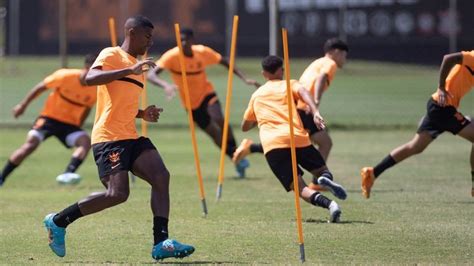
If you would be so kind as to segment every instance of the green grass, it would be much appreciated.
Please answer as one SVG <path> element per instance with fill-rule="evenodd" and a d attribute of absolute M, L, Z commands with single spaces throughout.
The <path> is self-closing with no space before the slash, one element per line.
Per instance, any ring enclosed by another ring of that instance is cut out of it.
<path fill-rule="evenodd" d="M 327 211 L 302 202 L 306 251 L 308 263 L 339 264 L 400 264 L 429 263 L 450 264 L 473 263 L 473 201 L 469 194 L 469 166 L 467 159 L 470 148 L 463 140 L 448 135 L 440 137 L 423 155 L 411 159 L 388 171 L 377 183 L 370 200 L 362 199 L 359 189 L 358 169 L 367 164 L 374 164 L 392 148 L 411 137 L 412 131 L 333 131 L 334 149 L 329 165 L 338 181 L 345 185 L 349 192 L 348 200 L 339 202 L 343 210 L 343 224 L 326 224 Z M 197 250 L 191 257 L 179 262 L 194 263 L 262 263 L 297 264 L 299 257 L 292 194 L 286 193 L 272 174 L 262 156 L 254 155 L 250 157 L 252 165 L 245 180 L 235 179 L 231 164 L 227 162 L 222 202 L 215 203 L 215 193 L 219 154 L 211 142 L 200 131 L 198 136 L 209 214 L 208 218 L 202 218 L 189 135 L 186 130 L 161 129 L 155 125 L 150 135 L 163 156 L 172 174 L 171 191 L 172 204 L 170 230 L 172 236 L 196 246 Z M 94 191 L 103 190 L 96 176 L 96 169 L 91 155 L 78 172 L 85 178 L 77 187 L 58 186 L 53 179 L 65 167 L 70 153 L 55 140 L 49 140 L 17 170 L 0 190 L 0 242 L 0 263 L 116 263 L 152 263 L 150 256 L 152 216 L 149 207 L 149 186 L 140 180 L 134 185 L 128 203 L 79 220 L 68 229 L 68 256 L 62 260 L 50 253 L 41 221 L 44 215 L 52 211 L 57 211 Z M 25 129 L 2 129 L 1 136 L 0 161 L 5 161 L 12 150 L 22 143 Z"/>
<path fill-rule="evenodd" d="M 342 224 L 326 224 L 327 211 L 302 202 L 307 263 L 315 264 L 470 264 L 474 261 L 473 200 L 470 196 L 470 168 L 468 159 L 471 146 L 465 140 L 446 134 L 437 139 L 425 152 L 387 171 L 377 182 L 370 200 L 361 198 L 359 171 L 361 167 L 378 163 L 389 151 L 412 137 L 418 121 L 425 112 L 425 103 L 436 86 L 438 68 L 363 62 L 350 62 L 345 69 L 340 71 L 323 100 L 321 111 L 330 125 L 334 146 L 328 164 L 337 180 L 348 189 L 349 198 L 339 202 L 343 210 Z M 236 179 L 231 163 L 226 160 L 226 178 L 221 202 L 215 202 L 216 177 L 218 170 L 219 152 L 208 138 L 198 129 L 198 139 L 209 212 L 208 218 L 202 218 L 190 138 L 186 126 L 186 117 L 177 100 L 166 102 L 160 89 L 150 87 L 149 102 L 166 107 L 159 124 L 150 127 L 150 137 L 160 151 L 172 175 L 171 188 L 172 203 L 170 229 L 171 235 L 181 241 L 195 245 L 197 250 L 189 259 L 168 261 L 174 263 L 298 264 L 299 255 L 292 193 L 286 193 L 269 169 L 263 156 L 252 155 L 247 180 Z M 130 199 L 124 204 L 78 221 L 69 227 L 67 236 L 68 254 L 63 260 L 54 256 L 47 245 L 47 237 L 42 225 L 43 216 L 52 211 L 58 211 L 92 192 L 102 190 L 93 159 L 90 155 L 78 172 L 85 178 L 77 187 L 58 186 L 54 179 L 67 165 L 71 152 L 54 139 L 49 139 L 16 170 L 0 190 L 0 264 L 54 264 L 58 263 L 85 264 L 144 264 L 153 262 L 150 256 L 152 241 L 152 216 L 149 207 L 149 186 L 140 180 L 132 186 Z M 37 100 L 18 122 L 10 116 L 11 107 L 18 102 L 33 85 L 58 66 L 58 60 L 53 58 L 28 57 L 0 60 L 0 168 L 12 151 L 23 143 L 28 128 L 41 106 L 44 96 Z M 253 89 L 235 81 L 231 118 L 233 124 L 238 124 Z M 214 66 L 209 72 L 223 103 L 227 74 L 223 69 Z M 236 62 L 251 77 L 259 79 L 258 60 L 240 59 Z M 469 116 L 474 113 L 474 97 L 472 93 L 462 101 L 462 111 Z M 296 78 L 310 60 L 292 60 L 292 74 Z M 257 139 L 257 131 L 246 134 L 236 130 L 237 139 L 250 136 Z M 71 66 L 80 66 L 80 59 L 74 57 Z"/>

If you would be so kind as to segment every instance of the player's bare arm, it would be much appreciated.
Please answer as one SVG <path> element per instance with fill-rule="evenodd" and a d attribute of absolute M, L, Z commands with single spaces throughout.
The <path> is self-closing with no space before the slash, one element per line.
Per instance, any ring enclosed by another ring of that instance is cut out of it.
<path fill-rule="evenodd" d="M 239 69 L 234 65 L 234 74 L 235 74 L 243 81 L 247 84 L 250 85 L 254 86 L 257 88 L 261 86 L 258 82 L 252 79 L 247 79 L 241 70 Z M 229 69 L 230 66 L 228 61 L 226 58 L 222 58 L 220 62 L 219 63 Z"/>
<path fill-rule="evenodd" d="M 255 121 L 243 120 L 241 126 L 242 131 L 244 132 L 248 131 L 257 126 L 257 122 Z"/>
<path fill-rule="evenodd" d="M 439 81 L 438 92 L 439 97 L 438 104 L 441 106 L 445 106 L 446 102 L 446 97 L 452 97 L 445 89 L 445 81 L 451 69 L 457 64 L 462 64 L 463 57 L 461 52 L 457 53 L 454 53 L 445 55 L 441 64 L 440 71 Z"/>
<path fill-rule="evenodd" d="M 136 118 L 140 118 L 148 122 L 157 122 L 160 116 L 161 112 L 163 112 L 163 108 L 159 108 L 154 105 L 151 105 L 146 108 L 147 109 L 141 110 L 139 110 L 136 116 Z"/>
<path fill-rule="evenodd" d="M 147 77 L 150 82 L 155 85 L 164 89 L 165 92 L 167 97 L 167 100 L 170 100 L 175 97 L 176 93 L 177 87 L 175 84 L 166 82 L 164 79 L 159 78 L 159 74 L 164 70 L 158 66 L 155 67 L 155 68 L 149 71 L 148 72 Z"/>
<path fill-rule="evenodd" d="M 298 89 L 298 93 L 302 100 L 306 103 L 309 108 L 309 109 L 313 115 L 313 119 L 316 125 L 319 129 L 324 129 L 325 127 L 325 122 L 319 111 L 319 109 L 308 91 L 303 87 L 299 87 Z"/>
<path fill-rule="evenodd" d="M 28 106 L 31 102 L 33 100 L 46 90 L 47 90 L 47 88 L 44 83 L 45 82 L 40 82 L 31 90 L 30 91 L 21 102 L 14 106 L 12 110 L 13 115 L 16 119 L 17 118 L 22 115 Z"/>
<path fill-rule="evenodd" d="M 85 80 L 88 86 L 101 85 L 109 83 L 113 81 L 133 74 L 137 75 L 141 74 L 146 71 L 150 68 L 154 68 L 156 66 L 151 57 L 146 59 L 138 62 L 134 65 L 130 67 L 122 69 L 116 70 L 104 70 L 100 67 L 92 68 L 87 74 Z"/>
<path fill-rule="evenodd" d="M 328 81 L 328 75 L 327 73 L 323 73 L 319 75 L 319 76 L 316 80 L 314 86 L 315 84 L 315 90 L 314 101 L 317 107 L 319 108 L 320 103 L 322 96 L 324 92 L 324 89 Z"/>

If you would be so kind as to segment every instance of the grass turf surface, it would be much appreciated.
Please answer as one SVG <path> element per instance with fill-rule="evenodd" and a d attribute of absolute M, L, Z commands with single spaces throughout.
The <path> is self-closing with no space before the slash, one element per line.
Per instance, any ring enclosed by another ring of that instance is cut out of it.
<path fill-rule="evenodd" d="M 343 211 L 342 224 L 327 224 L 327 211 L 302 202 L 307 262 L 312 263 L 337 264 L 411 264 L 415 263 L 468 264 L 474 260 L 473 200 L 470 196 L 469 152 L 471 146 L 465 140 L 445 134 L 433 143 L 423 154 L 408 160 L 384 173 L 376 184 L 370 200 L 361 198 L 358 172 L 361 167 L 378 163 L 391 149 L 412 138 L 417 122 L 425 112 L 425 103 L 436 86 L 437 68 L 360 62 L 352 62 L 338 73 L 329 91 L 323 97 L 322 112 L 332 129 L 343 127 L 351 130 L 331 130 L 334 147 L 328 164 L 338 181 L 349 190 L 348 200 L 339 202 Z M 209 211 L 208 218 L 202 218 L 189 134 L 186 128 L 186 117 L 177 100 L 166 102 L 160 90 L 150 86 L 149 101 L 165 107 L 160 123 L 151 127 L 150 136 L 160 151 L 172 175 L 171 188 L 172 203 L 170 228 L 171 236 L 196 246 L 196 252 L 188 259 L 167 261 L 174 263 L 262 263 L 297 264 L 299 255 L 292 194 L 286 194 L 261 155 L 251 155 L 251 167 L 245 180 L 235 179 L 232 164 L 226 160 L 226 178 L 221 202 L 215 203 L 216 178 L 218 170 L 219 152 L 205 135 L 198 129 L 198 138 Z M 22 264 L 27 263 L 151 263 L 152 217 L 149 208 L 149 186 L 140 180 L 132 187 L 129 202 L 96 215 L 80 219 L 68 229 L 67 242 L 68 255 L 63 259 L 56 258 L 49 249 L 42 219 L 49 212 L 58 211 L 94 191 L 102 190 L 91 155 L 78 171 L 85 179 L 76 187 L 57 186 L 53 178 L 64 169 L 71 155 L 56 139 L 47 141 L 15 171 L 0 191 L 0 263 Z M 19 121 L 11 119 L 10 110 L 34 84 L 56 69 L 57 60 L 52 58 L 3 59 L 0 65 L 1 72 L 0 110 L 0 167 L 6 161 L 10 153 L 24 141 L 28 126 L 36 116 L 44 97 L 37 100 Z M 236 80 L 232 108 L 231 122 L 237 125 L 253 89 Z M 216 66 L 208 72 L 224 104 L 227 73 Z M 238 60 L 237 64 L 251 77 L 259 79 L 258 60 Z M 462 111 L 469 116 L 474 113 L 473 93 L 462 101 Z M 292 76 L 297 77 L 309 60 L 292 60 Z M 236 131 L 239 141 L 245 136 L 257 137 L 256 130 L 247 135 Z M 76 57 L 71 65 L 80 66 L 80 61 Z"/>

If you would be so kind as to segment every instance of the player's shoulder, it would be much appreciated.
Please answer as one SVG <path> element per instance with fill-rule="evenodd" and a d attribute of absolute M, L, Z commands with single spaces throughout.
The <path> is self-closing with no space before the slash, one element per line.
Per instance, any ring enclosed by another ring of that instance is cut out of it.
<path fill-rule="evenodd" d="M 208 46 L 200 44 L 196 45 L 194 45 L 192 46 L 193 52 L 203 53 L 206 52 L 211 51 L 215 52 L 215 50 Z"/>
<path fill-rule="evenodd" d="M 470 50 L 472 51 L 462 51 L 463 58 L 464 57 L 474 57 L 474 50 Z"/>
<path fill-rule="evenodd" d="M 116 55 L 120 54 L 120 49 L 122 49 L 118 46 L 114 46 L 116 47 L 107 47 L 101 50 L 98 57 L 100 57 Z"/>

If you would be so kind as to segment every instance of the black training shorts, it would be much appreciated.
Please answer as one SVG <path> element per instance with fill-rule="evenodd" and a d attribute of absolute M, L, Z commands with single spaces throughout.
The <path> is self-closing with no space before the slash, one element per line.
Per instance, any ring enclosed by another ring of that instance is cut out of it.
<path fill-rule="evenodd" d="M 303 126 L 308 132 L 310 136 L 318 132 L 322 131 L 322 129 L 318 129 L 314 121 L 312 114 L 308 114 L 303 110 L 297 109 L 298 113 L 303 124 Z"/>
<path fill-rule="evenodd" d="M 265 154 L 266 159 L 271 169 L 286 190 L 287 192 L 292 190 L 293 177 L 292 173 L 291 152 L 291 148 L 280 148 L 271 150 Z M 310 145 L 310 146 L 300 148 L 296 148 L 297 166 L 298 175 L 302 176 L 303 172 L 300 166 L 308 171 L 312 171 L 320 168 L 325 166 L 325 162 L 323 158 L 320 153 L 314 146 Z"/>
<path fill-rule="evenodd" d="M 140 155 L 144 151 L 150 149 L 156 149 L 155 147 L 149 139 L 141 136 L 140 138 L 98 143 L 92 145 L 94 157 L 98 170 L 100 178 L 121 171 L 131 171 L 134 162 Z"/>
<path fill-rule="evenodd" d="M 422 119 L 419 125 L 417 132 L 420 133 L 425 131 L 429 133 L 434 140 L 437 137 L 445 131 L 449 131 L 453 134 L 458 134 L 463 128 L 467 126 L 470 122 L 465 116 L 458 112 L 456 108 L 452 106 L 448 106 L 442 107 L 437 104 L 431 97 L 427 104 L 427 113 Z"/>
<path fill-rule="evenodd" d="M 65 147 L 69 148 L 74 146 L 74 143 L 77 138 L 83 135 L 87 135 L 87 133 L 77 126 L 61 122 L 57 120 L 43 116 L 39 116 L 35 121 L 32 128 L 28 134 L 36 137 L 41 141 L 45 140 L 51 136 L 55 136 Z"/>
<path fill-rule="evenodd" d="M 193 119 L 198 125 L 201 129 L 204 129 L 210 124 L 211 118 L 210 114 L 209 116 L 208 108 L 210 101 L 217 98 L 217 95 L 214 93 L 210 93 L 212 94 L 207 95 L 201 103 L 199 107 L 193 110 L 192 109 Z M 215 100 L 214 103 L 218 103 L 218 100 Z"/>

